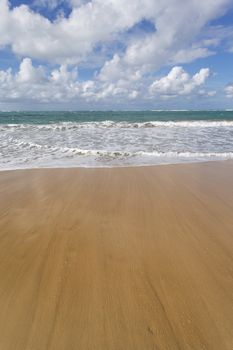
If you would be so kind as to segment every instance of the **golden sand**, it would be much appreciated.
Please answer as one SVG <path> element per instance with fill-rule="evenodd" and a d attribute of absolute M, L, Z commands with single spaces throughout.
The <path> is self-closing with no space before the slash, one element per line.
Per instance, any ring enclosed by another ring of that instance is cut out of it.
<path fill-rule="evenodd" d="M 103 169 L 52 169 L 10 171 L 0 172 L 0 350 L 150 350 L 203 349 L 218 350 L 233 349 L 233 163 L 229 161 L 196 164 L 133 168 Z"/>

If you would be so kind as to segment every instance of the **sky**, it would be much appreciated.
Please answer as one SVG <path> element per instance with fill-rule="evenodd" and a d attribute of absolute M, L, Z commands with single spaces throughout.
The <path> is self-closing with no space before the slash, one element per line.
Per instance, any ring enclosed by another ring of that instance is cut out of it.
<path fill-rule="evenodd" d="M 155 109 L 233 109 L 233 0 L 66 0 L 0 0 L 0 110 L 126 110 Z"/>

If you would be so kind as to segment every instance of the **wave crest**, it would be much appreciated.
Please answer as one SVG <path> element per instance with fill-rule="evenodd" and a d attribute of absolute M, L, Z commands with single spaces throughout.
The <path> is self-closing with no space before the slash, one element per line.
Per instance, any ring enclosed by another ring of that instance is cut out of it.
<path fill-rule="evenodd" d="M 175 128 L 173 127 L 188 128 L 212 128 L 229 127 L 233 127 L 233 121 L 229 121 L 225 120 L 221 121 L 208 121 L 204 120 L 196 121 L 158 121 L 136 122 L 116 122 L 108 120 L 109 121 L 95 122 L 64 122 L 53 124 L 0 124 L 0 130 L 5 131 L 15 130 L 20 129 L 37 129 L 41 131 L 62 131 L 80 129 L 87 128 L 85 129 L 102 128 L 117 128 L 132 129 L 164 127 Z"/>

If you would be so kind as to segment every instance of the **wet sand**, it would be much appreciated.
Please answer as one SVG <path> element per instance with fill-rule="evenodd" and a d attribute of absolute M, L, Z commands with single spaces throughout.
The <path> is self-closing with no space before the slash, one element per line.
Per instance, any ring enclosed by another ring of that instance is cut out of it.
<path fill-rule="evenodd" d="M 133 168 L 107 169 L 60 169 L 8 171 L 0 172 L 0 350 L 6 350 L 103 350 L 192 349 L 233 350 L 233 161 L 194 164 Z"/>

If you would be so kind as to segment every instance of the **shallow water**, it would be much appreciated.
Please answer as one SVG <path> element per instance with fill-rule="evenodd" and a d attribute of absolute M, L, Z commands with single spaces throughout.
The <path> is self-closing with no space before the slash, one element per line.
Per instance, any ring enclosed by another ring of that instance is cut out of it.
<path fill-rule="evenodd" d="M 0 112 L 0 169 L 30 168 L 39 167 L 114 166 L 162 164 L 225 159 L 233 159 L 233 112 L 219 111 L 189 111 L 156 112 L 150 111 L 146 112 L 6 112 Z"/>

